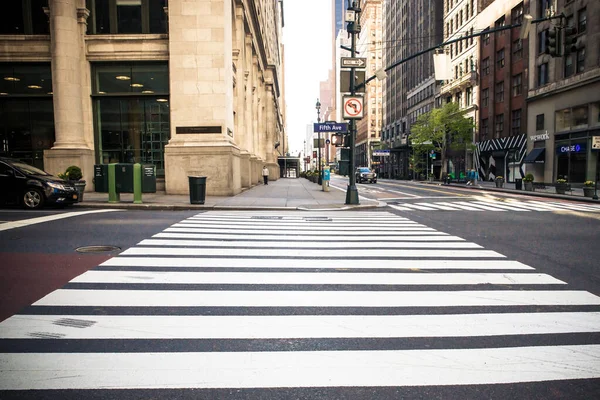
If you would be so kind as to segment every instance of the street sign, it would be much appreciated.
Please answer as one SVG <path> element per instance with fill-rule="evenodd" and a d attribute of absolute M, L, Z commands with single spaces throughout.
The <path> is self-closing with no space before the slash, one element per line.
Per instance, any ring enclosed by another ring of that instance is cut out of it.
<path fill-rule="evenodd" d="M 600 136 L 593 136 L 592 139 L 592 149 L 596 150 L 600 150 Z"/>
<path fill-rule="evenodd" d="M 384 149 L 382 150 L 373 150 L 373 156 L 384 157 L 390 156 L 390 150 L 388 149 Z"/>
<path fill-rule="evenodd" d="M 350 79 L 351 71 L 340 71 L 340 92 L 347 93 L 351 92 L 350 83 Z M 364 86 L 365 78 L 365 71 L 355 71 L 355 92 L 364 93 L 365 91 L 365 84 Z M 358 85 L 362 85 L 361 87 L 357 89 Z"/>
<path fill-rule="evenodd" d="M 363 105 L 363 96 L 356 95 L 354 96 L 342 96 L 342 100 L 343 116 L 344 119 L 362 119 L 364 110 Z"/>
<path fill-rule="evenodd" d="M 365 68 L 367 63 L 367 59 L 365 58 L 342 57 L 341 60 L 341 67 L 344 68 Z"/>
<path fill-rule="evenodd" d="M 314 123 L 314 132 L 335 132 L 344 133 L 348 131 L 348 123 L 334 123 L 329 122 L 325 123 Z"/>

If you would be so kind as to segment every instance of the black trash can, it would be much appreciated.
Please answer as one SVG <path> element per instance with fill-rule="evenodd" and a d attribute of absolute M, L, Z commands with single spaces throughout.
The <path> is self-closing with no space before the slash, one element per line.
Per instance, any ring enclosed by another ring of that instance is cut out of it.
<path fill-rule="evenodd" d="M 205 204 L 206 186 L 206 177 L 194 176 L 189 176 L 189 182 L 190 204 Z"/>
<path fill-rule="evenodd" d="M 522 179 L 515 179 L 515 189 L 518 190 L 522 190 Z"/>

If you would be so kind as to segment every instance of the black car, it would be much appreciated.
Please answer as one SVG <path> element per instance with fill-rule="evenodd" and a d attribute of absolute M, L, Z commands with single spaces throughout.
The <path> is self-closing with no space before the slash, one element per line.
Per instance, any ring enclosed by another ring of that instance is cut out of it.
<path fill-rule="evenodd" d="M 51 175 L 44 171 L 15 159 L 0 157 L 0 202 L 4 204 L 19 204 L 28 209 L 36 209 L 40 208 L 45 204 L 65 205 L 77 202 L 78 196 L 78 192 L 73 184 Z"/>

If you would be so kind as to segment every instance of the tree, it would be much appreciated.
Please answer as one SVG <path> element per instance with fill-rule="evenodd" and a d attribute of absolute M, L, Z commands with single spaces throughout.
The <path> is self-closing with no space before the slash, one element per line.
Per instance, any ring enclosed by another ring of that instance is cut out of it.
<path fill-rule="evenodd" d="M 457 103 L 451 102 L 445 104 L 440 108 L 435 109 L 418 117 L 416 124 L 411 127 L 411 132 L 410 137 L 414 153 L 414 157 L 418 159 L 433 150 L 441 154 L 442 167 L 440 179 L 447 174 L 447 165 L 446 160 L 448 150 L 473 149 L 473 134 L 474 124 L 471 119 L 465 117 L 465 111 L 460 109 Z"/>

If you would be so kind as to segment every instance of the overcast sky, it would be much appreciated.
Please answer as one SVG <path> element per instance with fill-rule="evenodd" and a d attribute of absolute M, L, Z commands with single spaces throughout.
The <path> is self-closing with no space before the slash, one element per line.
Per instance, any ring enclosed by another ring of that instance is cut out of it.
<path fill-rule="evenodd" d="M 331 0 L 283 0 L 285 24 L 283 31 L 283 41 L 285 48 L 285 100 L 287 108 L 287 132 L 289 140 L 289 150 L 292 155 L 296 155 L 303 150 L 307 124 L 316 123 L 317 116 L 315 105 L 316 101 L 319 96 L 319 83 L 327 79 L 332 61 L 332 19 Z"/>

